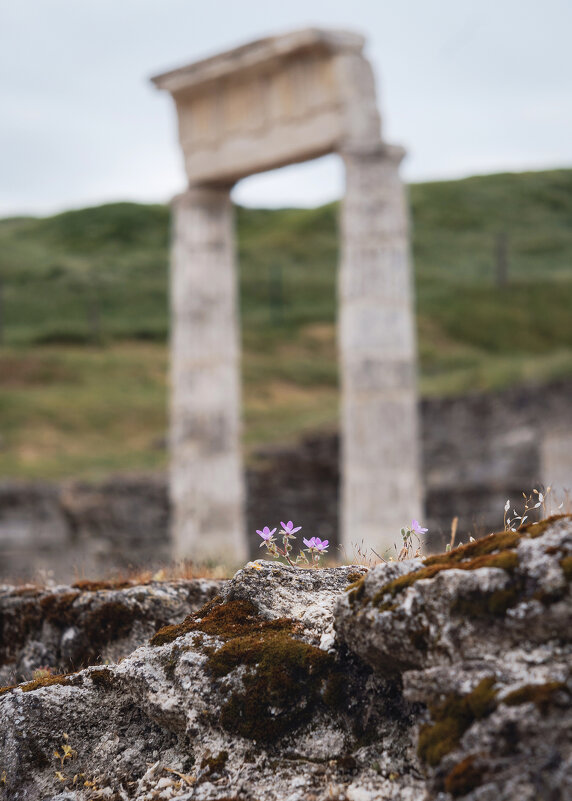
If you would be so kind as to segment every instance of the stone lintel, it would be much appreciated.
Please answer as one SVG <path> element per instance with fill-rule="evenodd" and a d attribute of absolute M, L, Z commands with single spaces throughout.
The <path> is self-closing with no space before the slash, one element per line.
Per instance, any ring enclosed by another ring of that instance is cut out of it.
<path fill-rule="evenodd" d="M 167 91 L 174 95 L 181 92 L 189 93 L 196 89 L 205 87 L 209 82 L 236 76 L 237 73 L 245 73 L 251 69 L 258 70 L 277 65 L 284 60 L 292 59 L 311 51 L 329 54 L 340 52 L 361 53 L 366 39 L 360 34 L 343 30 L 330 30 L 309 28 L 280 35 L 263 38 L 210 57 L 152 77 L 151 81 L 158 89 Z"/>
<path fill-rule="evenodd" d="M 183 150 L 189 184 L 230 185 L 247 176 L 340 151 L 346 147 L 374 147 L 380 140 L 380 119 L 376 102 L 374 77 L 370 65 L 363 55 L 364 38 L 351 32 L 308 29 L 262 40 L 153 78 L 155 86 L 172 94 L 177 110 L 180 142 Z"/>

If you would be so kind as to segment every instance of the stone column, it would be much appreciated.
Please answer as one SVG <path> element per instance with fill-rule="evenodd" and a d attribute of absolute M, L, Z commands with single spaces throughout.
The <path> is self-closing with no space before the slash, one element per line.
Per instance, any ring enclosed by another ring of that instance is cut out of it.
<path fill-rule="evenodd" d="M 400 548 L 400 528 L 415 518 L 421 519 L 422 499 L 419 465 L 418 417 L 416 383 L 416 354 L 413 297 L 409 254 L 407 201 L 398 170 L 404 151 L 400 148 L 380 145 L 365 152 L 349 150 L 342 153 L 346 169 L 346 192 L 341 215 L 341 262 L 339 278 L 339 336 L 342 400 L 342 541 L 349 556 L 354 546 L 363 544 L 381 554 L 396 542 Z"/>
<path fill-rule="evenodd" d="M 240 337 L 238 328 L 233 209 L 228 188 L 194 187 L 175 199 L 171 269 L 171 428 L 170 432 L 171 472 L 170 488 L 173 511 L 173 541 L 175 558 L 236 564 L 247 559 L 247 543 L 244 528 L 244 491 L 240 435 L 241 401 L 239 362 Z"/>

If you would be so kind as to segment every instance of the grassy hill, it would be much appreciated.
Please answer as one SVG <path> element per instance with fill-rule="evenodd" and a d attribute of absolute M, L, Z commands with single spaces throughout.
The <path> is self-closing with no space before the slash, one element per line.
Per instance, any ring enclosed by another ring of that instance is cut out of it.
<path fill-rule="evenodd" d="M 154 469 L 165 464 L 164 447 L 168 320 L 167 283 L 169 211 L 166 207 L 123 203 L 69 212 L 45 219 L 19 218 L 0 220 L 0 476 L 98 476 L 114 470 Z M 546 172 L 484 176 L 457 181 L 410 186 L 422 393 L 450 394 L 572 374 L 572 169 Z M 249 451 L 259 443 L 289 439 L 315 427 L 335 425 L 337 414 L 337 372 L 335 346 L 336 203 L 312 210 L 237 210 L 242 328 L 244 349 L 245 439 Z M 504 263 L 508 277 L 504 286 L 498 274 Z"/>

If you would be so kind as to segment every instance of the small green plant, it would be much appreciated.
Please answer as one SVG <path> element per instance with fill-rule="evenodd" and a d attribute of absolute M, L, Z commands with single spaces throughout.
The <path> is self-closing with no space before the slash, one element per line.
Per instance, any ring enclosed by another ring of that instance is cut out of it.
<path fill-rule="evenodd" d="M 50 677 L 53 673 L 53 668 L 49 666 L 41 666 L 34 670 L 32 676 L 33 681 L 44 679 Z"/>

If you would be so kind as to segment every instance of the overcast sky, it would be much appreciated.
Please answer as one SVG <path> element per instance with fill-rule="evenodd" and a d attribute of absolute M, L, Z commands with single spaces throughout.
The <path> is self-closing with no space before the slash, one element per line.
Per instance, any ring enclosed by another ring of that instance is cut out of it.
<path fill-rule="evenodd" d="M 0 215 L 50 212 L 115 200 L 165 201 L 185 186 L 182 162 L 176 139 L 175 115 L 171 99 L 150 86 L 148 76 L 260 37 L 306 26 L 345 27 L 364 33 L 368 39 L 367 53 L 375 70 L 386 139 L 405 145 L 409 153 L 404 169 L 405 178 L 415 181 L 500 171 L 572 166 L 572 0 L 286 0 L 16 0 L 4 3 L 0 15 Z M 235 187 L 235 199 L 248 205 L 315 205 L 342 195 L 342 166 L 334 156 L 314 162 L 250 178 Z"/>

